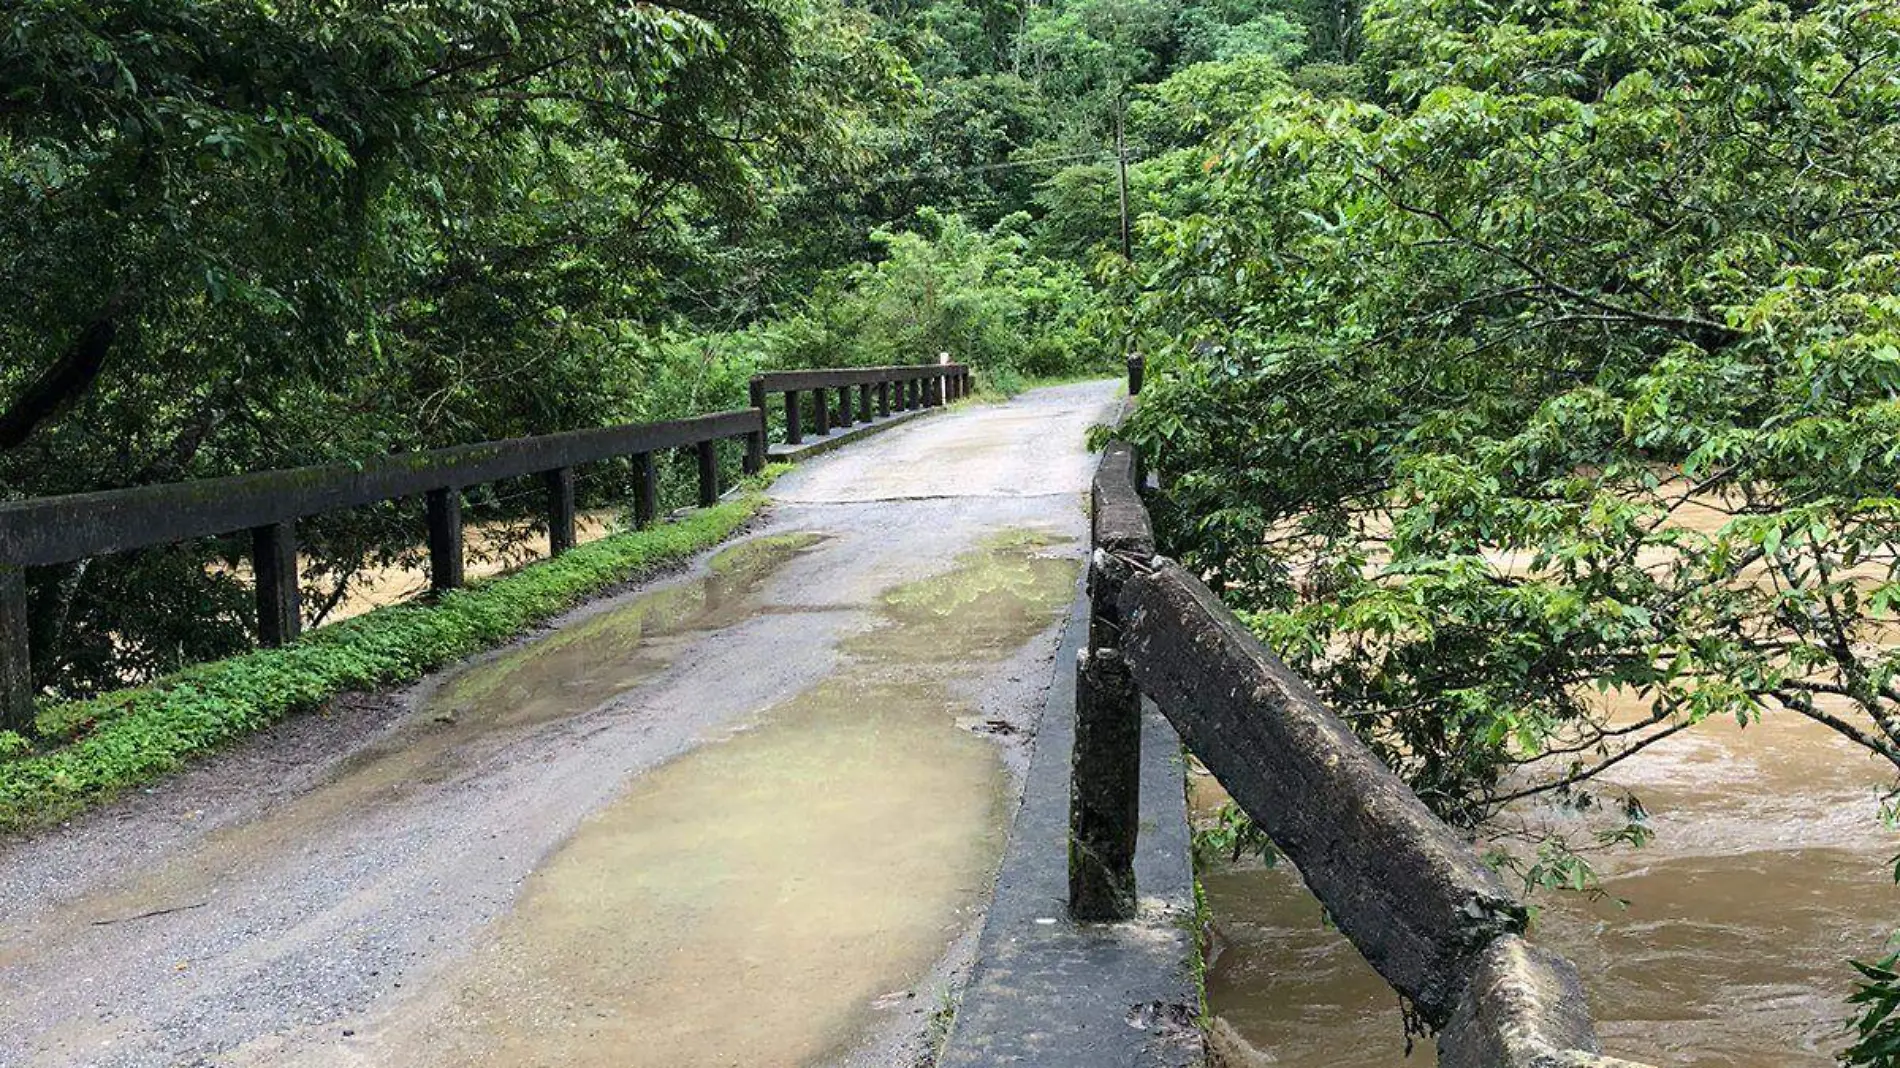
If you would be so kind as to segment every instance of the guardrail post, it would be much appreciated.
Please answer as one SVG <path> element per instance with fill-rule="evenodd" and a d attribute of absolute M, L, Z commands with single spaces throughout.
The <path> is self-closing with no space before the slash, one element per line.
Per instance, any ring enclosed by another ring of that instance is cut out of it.
<path fill-rule="evenodd" d="M 842 428 L 847 428 L 853 425 L 853 405 L 851 395 L 852 391 L 849 385 L 837 387 L 838 399 L 838 425 Z"/>
<path fill-rule="evenodd" d="M 784 392 L 787 424 L 786 440 L 788 444 L 795 445 L 802 443 L 803 437 L 799 390 L 788 390 Z"/>
<path fill-rule="evenodd" d="M 278 647 L 295 640 L 301 629 L 297 539 L 294 523 L 288 521 L 252 528 L 252 553 L 259 642 L 266 647 Z"/>
<path fill-rule="evenodd" d="M 904 404 L 906 410 L 914 410 L 919 407 L 919 380 L 915 378 L 908 378 L 903 382 Z"/>
<path fill-rule="evenodd" d="M 698 464 L 698 505 L 703 508 L 712 506 L 717 503 L 720 493 L 718 462 L 715 441 L 708 440 L 699 442 L 695 446 Z"/>
<path fill-rule="evenodd" d="M 759 414 L 761 437 L 761 447 L 763 447 L 763 435 L 769 431 L 769 398 L 763 376 L 754 375 L 748 382 L 748 398 L 750 407 L 756 409 Z"/>
<path fill-rule="evenodd" d="M 426 496 L 431 590 L 438 593 L 458 587 L 464 584 L 463 527 L 460 491 L 455 487 L 429 490 Z"/>
<path fill-rule="evenodd" d="M 890 388 L 889 380 L 877 383 L 877 397 L 878 413 L 880 417 L 888 417 L 891 413 Z"/>
<path fill-rule="evenodd" d="M 557 556 L 575 547 L 577 543 L 574 470 L 568 466 L 543 473 L 548 500 L 549 556 Z"/>
<path fill-rule="evenodd" d="M 27 589 L 23 567 L 0 562 L 0 728 L 28 733 L 33 725 L 35 705 L 30 655 Z"/>
<path fill-rule="evenodd" d="M 1132 353 L 1127 356 L 1126 361 L 1128 381 L 1128 392 L 1130 396 L 1137 396 L 1142 388 L 1145 376 L 1145 357 L 1140 353 Z"/>
<path fill-rule="evenodd" d="M 872 391 L 870 383 L 862 383 L 857 387 L 858 393 L 858 419 L 862 422 L 870 422 L 874 419 L 872 404 Z"/>
<path fill-rule="evenodd" d="M 746 474 L 755 475 L 762 471 L 766 463 L 766 437 L 769 426 L 768 396 L 763 378 L 755 376 L 749 381 L 749 402 L 758 413 L 759 425 L 756 431 L 746 436 L 746 449 L 743 468 Z"/>
<path fill-rule="evenodd" d="M 827 436 L 830 432 L 829 402 L 828 391 L 821 387 L 811 391 L 813 401 L 814 433 L 820 437 Z"/>
<path fill-rule="evenodd" d="M 761 423 L 759 428 L 745 436 L 745 450 L 742 468 L 745 474 L 755 475 L 764 470 L 767 460 L 766 432 L 764 427 L 763 410 L 761 410 Z"/>
<path fill-rule="evenodd" d="M 655 461 L 652 453 L 638 453 L 633 458 L 635 524 L 637 529 L 644 529 L 652 526 L 657 517 L 658 495 L 658 481 Z"/>

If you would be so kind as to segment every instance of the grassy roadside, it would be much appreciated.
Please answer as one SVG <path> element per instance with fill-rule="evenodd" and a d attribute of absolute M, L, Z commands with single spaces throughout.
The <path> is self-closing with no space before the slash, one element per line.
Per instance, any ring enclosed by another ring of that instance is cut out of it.
<path fill-rule="evenodd" d="M 764 505 L 764 486 L 778 471 L 770 470 L 732 499 L 664 525 L 609 536 L 521 570 L 451 592 L 436 602 L 393 605 L 314 631 L 285 648 L 262 650 L 192 667 L 147 686 L 47 708 L 37 718 L 43 741 L 34 747 L 12 733 L 0 733 L 0 833 L 42 826 L 177 769 L 188 760 L 295 713 L 313 710 L 339 694 L 407 683 L 449 663 L 500 644 L 616 585 L 685 559 L 733 534 Z"/>
<path fill-rule="evenodd" d="M 1117 376 L 1122 373 L 1115 369 L 1106 369 L 1053 376 L 1026 376 L 1009 368 L 996 370 L 979 369 L 973 374 L 973 390 L 967 399 L 979 403 L 994 403 L 1008 400 L 1025 391 L 1043 387 L 1101 380 Z"/>

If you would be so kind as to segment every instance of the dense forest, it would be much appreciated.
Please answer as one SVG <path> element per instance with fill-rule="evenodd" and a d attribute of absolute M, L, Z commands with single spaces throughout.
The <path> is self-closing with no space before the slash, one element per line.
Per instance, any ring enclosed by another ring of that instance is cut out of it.
<path fill-rule="evenodd" d="M 1148 354 L 1151 385 L 1126 431 L 1160 477 L 1154 505 L 1165 547 L 1207 578 L 1450 821 L 1476 827 L 1530 791 L 1586 800 L 1591 774 L 1711 717 L 1805 716 L 1900 769 L 1900 351 L 1900 8 L 1881 0 L 725 0 L 680 6 L 461 0 L 436 3 L 12 0 L 0 36 L 0 495 L 18 497 L 196 478 L 737 406 L 758 368 L 964 360 L 994 389 L 1113 368 L 1128 350 Z M 31 587 L 35 675 L 49 694 L 79 697 L 251 646 L 241 544 L 209 542 L 35 571 Z M 320 619 L 366 564 L 414 552 L 415 516 L 395 506 L 314 520 L 305 536 L 306 602 Z M 1538 855 L 1528 878 L 1574 884 L 1584 862 L 1566 847 Z M 1641 802 L 1620 800 L 1604 840 L 1641 841 Z M 1633 694 L 1647 714 L 1611 722 L 1593 695 Z M 583 489 L 598 502 L 621 491 L 606 471 Z M 505 491 L 470 503 L 507 516 Z"/>
<path fill-rule="evenodd" d="M 1519 795 L 1507 773 L 1528 755 L 1571 754 L 1568 768 L 1539 785 L 1557 791 L 1709 717 L 1807 716 L 1900 767 L 1900 654 L 1887 641 L 1898 597 L 1900 313 L 1895 254 L 1900 219 L 1900 11 L 1885 3 L 1444 3 L 1375 5 L 1362 21 L 1356 88 L 1329 96 L 1286 83 L 1248 94 L 1258 109 L 1196 154 L 1211 174 L 1207 204 L 1144 219 L 1146 261 L 1128 323 L 1158 368 L 1134 431 L 1169 481 L 1161 500 L 1172 548 L 1210 577 L 1448 819 L 1476 824 Z M 1650 712 L 1637 723 L 1605 724 L 1590 697 L 1609 690 L 1637 695 Z"/>
<path fill-rule="evenodd" d="M 0 43 L 0 213 L 9 299 L 0 314 L 0 484 L 15 497 L 197 478 L 741 406 L 745 379 L 760 367 L 969 360 L 994 389 L 1118 360 L 1097 260 L 1118 235 L 1117 144 L 1139 162 L 1209 132 L 1199 95 L 1232 77 L 1240 94 L 1313 48 L 1338 48 L 1317 26 L 1344 14 L 1171 0 L 858 5 L 827 0 L 745 0 L 690 8 L 610 3 L 83 3 L 32 0 L 12 4 Z M 241 542 L 189 544 L 32 573 L 34 674 L 52 693 L 77 697 L 249 647 L 251 623 L 241 574 Z M 414 553 L 414 511 L 389 505 L 305 523 L 305 603 L 319 623 L 367 564 Z M 470 500 L 478 516 L 507 516 L 513 494 L 505 487 Z M 581 486 L 598 503 L 625 494 L 605 470 Z M 1143 204 L 1170 176 L 1137 172 Z"/>
<path fill-rule="evenodd" d="M 1807 715 L 1900 766 L 1900 657 L 1878 639 L 1895 602 L 1900 186 L 1900 13 L 1878 2 L 1383 3 L 1207 0 L 879 3 L 749 0 L 692 8 L 514 4 L 14 3 L 0 47 L 0 211 L 9 299 L 0 310 L 0 480 L 13 497 L 167 481 L 736 406 L 755 368 L 964 359 L 995 387 L 1111 366 L 1131 347 L 1150 354 L 1156 386 L 1130 429 L 1165 481 L 1157 503 L 1171 549 L 1204 573 L 1349 714 L 1445 816 L 1475 824 L 1509 799 L 1508 768 L 1559 743 L 1581 755 L 1557 787 L 1707 716 Z M 232 545 L 202 543 L 34 573 L 35 673 L 52 692 L 76 696 L 247 646 L 249 625 Z M 324 519 L 306 536 L 308 602 L 321 615 L 364 563 L 411 549 L 414 521 L 393 507 Z M 1643 693 L 1654 714 L 1610 733 L 1578 695 L 1617 687 Z M 1685 508 L 1724 522 L 1684 527 Z"/>

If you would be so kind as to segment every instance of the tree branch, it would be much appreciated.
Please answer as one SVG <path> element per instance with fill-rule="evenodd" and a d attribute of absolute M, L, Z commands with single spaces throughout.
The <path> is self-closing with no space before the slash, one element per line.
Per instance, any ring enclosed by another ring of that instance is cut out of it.
<path fill-rule="evenodd" d="M 122 291 L 108 300 L 98 316 L 83 329 L 59 360 L 33 380 L 0 416 L 0 452 L 17 447 L 39 428 L 62 412 L 90 389 L 103 370 L 117 332 L 117 321 L 128 298 Z"/>
<path fill-rule="evenodd" d="M 1686 720 L 1671 725 L 1655 734 L 1633 743 L 1616 754 L 1589 768 L 1569 774 L 1560 778 L 1488 799 L 1488 803 L 1494 806 L 1501 806 L 1512 801 L 1542 793 L 1563 789 L 1591 778 L 1655 744 L 1691 726 L 1691 722 Z"/>

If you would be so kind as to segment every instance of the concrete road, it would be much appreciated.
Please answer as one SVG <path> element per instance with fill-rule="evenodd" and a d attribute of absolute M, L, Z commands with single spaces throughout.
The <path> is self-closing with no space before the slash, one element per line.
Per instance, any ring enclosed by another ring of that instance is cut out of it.
<path fill-rule="evenodd" d="M 813 461 L 777 483 L 770 515 L 742 541 L 672 579 L 583 608 L 546 632 L 389 696 L 340 702 L 52 834 L 0 846 L 0 1065 L 750 1066 L 927 1064 L 957 991 L 992 882 L 1086 539 L 1084 432 L 1109 416 L 1119 388 L 1096 383 L 1041 389 L 999 406 L 970 405 L 915 421 Z"/>

